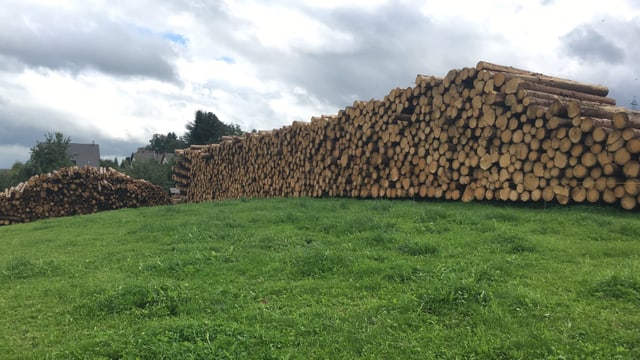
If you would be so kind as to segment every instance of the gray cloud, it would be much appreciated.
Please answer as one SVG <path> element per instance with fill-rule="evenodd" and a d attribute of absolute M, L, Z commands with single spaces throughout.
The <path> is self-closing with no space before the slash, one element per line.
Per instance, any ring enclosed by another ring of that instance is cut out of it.
<path fill-rule="evenodd" d="M 19 162 L 23 163 L 29 159 L 29 147 L 20 146 L 12 145 L 8 145 L 0 144 L 0 154 L 3 154 L 0 157 L 0 169 L 10 169 L 15 162 Z"/>
<path fill-rule="evenodd" d="M 485 35 L 481 30 L 459 24 L 436 24 L 416 10 L 412 4 L 394 4 L 367 11 L 359 11 L 349 8 L 339 8 L 334 10 L 302 9 L 310 16 L 332 29 L 348 35 L 353 39 L 351 47 L 335 46 L 343 50 L 329 49 L 312 53 L 301 51 L 287 52 L 277 49 L 258 46 L 256 37 L 240 40 L 229 38 L 225 41 L 232 43 L 231 47 L 243 57 L 253 60 L 262 78 L 283 80 L 292 87 L 298 86 L 303 87 L 323 101 L 342 107 L 358 99 L 381 98 L 392 88 L 410 86 L 417 73 L 444 75 L 451 67 L 473 66 L 482 54 L 483 45 L 492 35 Z"/>
<path fill-rule="evenodd" d="M 54 112 L 50 109 L 32 107 L 14 106 L 10 104 L 4 106 L 0 106 L 0 126 L 3 130 L 0 134 L 0 143 L 25 146 L 32 146 L 36 140 L 41 139 L 43 135 L 49 132 L 71 130 L 74 126 L 68 123 L 64 114 Z"/>
<path fill-rule="evenodd" d="M 479 59 L 515 66 L 533 62 L 524 54 L 520 54 L 500 35 L 463 21 L 447 22 L 420 13 L 418 1 L 404 1 L 366 10 L 355 7 L 340 7 L 333 9 L 313 8 L 288 0 L 275 2 L 273 6 L 287 6 L 340 33 L 332 44 L 315 47 L 304 43 L 304 38 L 286 50 L 276 47 L 263 47 L 247 20 L 232 13 L 224 1 L 178 0 L 156 1 L 141 0 L 112 3 L 108 8 L 94 9 L 79 1 L 72 10 L 44 9 L 29 5 L 13 4 L 0 12 L 0 88 L 4 89 L 0 103 L 0 143 L 30 147 L 48 131 L 61 131 L 78 143 L 96 141 L 105 155 L 127 156 L 138 147 L 145 145 L 146 140 L 118 140 L 103 136 L 98 127 L 77 128 L 79 121 L 68 114 L 51 113 L 50 109 L 16 107 L 12 102 L 27 103 L 28 92 L 7 88 L 17 83 L 3 80 L 4 75 L 22 72 L 26 66 L 78 73 L 87 70 L 95 70 L 117 77 L 142 77 L 179 82 L 173 63 L 178 59 L 200 63 L 216 59 L 227 59 L 229 66 L 245 66 L 249 64 L 268 90 L 235 84 L 230 80 L 204 78 L 177 91 L 143 90 L 126 94 L 133 103 L 126 115 L 144 119 L 161 119 L 165 107 L 156 104 L 168 104 L 186 115 L 175 119 L 176 127 L 170 130 L 182 134 L 186 123 L 192 120 L 194 106 L 217 113 L 223 121 L 237 123 L 248 130 L 278 127 L 290 121 L 269 104 L 286 96 L 287 104 L 312 107 L 318 102 L 328 107 L 325 113 L 331 114 L 357 100 L 380 99 L 393 88 L 410 86 L 417 73 L 444 76 L 449 69 L 475 65 Z M 640 67 L 634 60 L 640 58 L 640 20 L 598 19 L 584 23 L 561 38 L 564 46 L 556 52 L 558 69 L 536 68 L 532 70 L 548 73 L 553 71 L 562 72 L 568 57 L 580 60 L 581 66 L 575 78 L 607 85 L 621 106 L 626 106 L 637 92 Z M 181 22 L 166 19 L 184 16 L 186 34 L 168 27 Z M 149 125 L 130 124 L 132 130 L 144 127 L 149 139 L 155 130 Z M 537 0 L 543 6 L 552 6 L 556 0 Z M 2 163 L 8 155 L 0 152 L 0 167 L 11 166 Z M 629 0 L 634 7 L 638 1 Z M 348 46 L 340 42 L 344 37 Z M 299 87 L 305 91 L 294 92 Z"/>
<path fill-rule="evenodd" d="M 578 59 L 586 64 L 577 71 L 579 77 L 588 81 L 602 84 L 608 86 L 610 90 L 609 96 L 617 100 L 617 105 L 630 108 L 634 96 L 640 96 L 640 64 L 636 61 L 640 56 L 640 46 L 636 45 L 640 35 L 640 17 L 628 20 L 607 17 L 607 18 L 598 17 L 587 23 L 583 24 L 570 32 L 560 39 L 565 43 L 563 50 L 569 55 Z"/>
<path fill-rule="evenodd" d="M 90 127 L 79 127 L 68 114 L 53 111 L 45 108 L 16 106 L 10 104 L 6 106 L 0 106 L 0 126 L 3 130 L 0 134 L 0 144 L 5 147 L 15 149 L 24 149 L 25 153 L 17 157 L 15 153 L 0 153 L 0 168 L 8 168 L 18 159 L 28 159 L 28 149 L 35 145 L 38 141 L 43 141 L 47 133 L 61 132 L 73 142 L 90 143 L 94 141 L 101 146 L 101 154 L 114 154 L 122 157 L 127 156 L 138 148 L 147 144 L 135 139 L 127 140 L 115 139 L 102 135 L 98 128 Z"/>
<path fill-rule="evenodd" d="M 315 93 L 328 102 L 343 105 L 352 102 L 355 95 L 358 99 L 384 96 L 391 88 L 405 84 L 413 78 L 419 65 L 415 59 L 426 59 L 429 35 L 432 31 L 430 22 L 416 12 L 401 6 L 381 8 L 370 12 L 356 12 L 352 9 L 345 9 L 323 12 L 316 12 L 315 17 L 320 19 L 330 28 L 339 30 L 353 37 L 353 48 L 340 53 L 329 52 L 316 54 L 300 54 L 292 61 L 287 59 L 287 54 L 272 53 L 271 56 L 277 58 L 267 62 L 262 67 L 266 73 L 276 78 L 286 79 Z M 415 33 L 424 34 L 421 39 L 411 39 Z M 279 63 L 287 63 L 285 67 L 278 66 Z M 399 58 L 403 59 L 400 66 Z"/>
<path fill-rule="evenodd" d="M 583 25 L 577 28 L 560 38 L 564 43 L 565 50 L 570 56 L 575 57 L 588 62 L 603 62 L 611 64 L 618 64 L 623 62 L 625 57 L 625 53 L 624 49 L 620 47 L 607 37 L 602 34 L 590 25 Z"/>
<path fill-rule="evenodd" d="M 3 25 L 3 30 L 0 34 L 0 54 L 5 60 L 0 59 L 0 65 L 8 62 L 6 58 L 14 59 L 31 67 L 40 67 L 77 73 L 87 69 L 91 69 L 118 76 L 148 77 L 168 81 L 176 81 L 175 70 L 171 62 L 177 55 L 171 40 L 160 34 L 156 35 L 149 31 L 112 20 L 99 14 L 85 13 L 67 13 L 63 11 L 56 11 L 53 15 L 44 9 L 34 8 L 25 9 L 19 7 L 13 11 L 0 10 L 0 21 Z"/>
<path fill-rule="evenodd" d="M 640 3 L 636 0 L 627 0 L 627 2 L 630 6 L 635 8 L 640 9 Z"/>
<path fill-rule="evenodd" d="M 630 66 L 624 66 L 622 65 L 617 67 L 608 69 L 603 67 L 596 68 L 594 71 L 598 72 L 600 77 L 607 79 L 605 83 L 610 89 L 609 97 L 616 99 L 617 105 L 628 108 L 632 107 L 631 103 L 634 96 L 638 96 L 638 101 L 640 101 L 640 67 L 635 65 L 635 69 Z"/>
<path fill-rule="evenodd" d="M 296 8 L 330 28 L 353 37 L 352 48 L 341 47 L 310 53 L 297 48 L 288 53 L 279 49 L 261 47 L 256 37 L 236 38 L 231 32 L 220 31 L 225 28 L 236 29 L 242 28 L 244 20 L 237 20 L 224 6 L 204 7 L 193 13 L 207 32 L 216 35 L 213 49 L 232 52 L 234 56 L 254 64 L 262 79 L 282 82 L 292 88 L 298 86 L 307 90 L 309 94 L 337 108 L 344 107 L 356 99 L 382 98 L 393 87 L 409 86 L 417 73 L 443 76 L 449 69 L 475 65 L 479 59 L 516 66 L 522 63 L 530 63 L 529 59 L 509 48 L 500 34 L 490 33 L 467 23 L 447 23 L 430 18 L 416 11 L 417 5 L 410 2 L 402 2 L 364 11 L 353 8 L 322 9 L 308 8 L 296 4 Z M 638 67 L 632 59 L 640 58 L 640 46 L 634 46 L 640 36 L 640 18 L 628 22 L 608 18 L 604 23 L 598 18 L 591 23 L 586 23 L 562 37 L 564 54 L 579 59 L 583 62 L 615 65 L 616 69 Z M 635 85 L 626 78 L 593 74 L 589 79 L 612 87 L 611 96 L 620 97 L 619 103 L 623 104 Z M 540 0 L 543 6 L 554 6 L 556 0 Z M 537 68 L 532 70 L 552 73 L 551 69 Z M 266 101 L 278 94 L 265 94 Z M 216 22 L 206 21 L 213 17 L 217 18 Z M 222 89 L 233 89 L 222 84 Z"/>
<path fill-rule="evenodd" d="M 20 72 L 25 69 L 25 65 L 13 57 L 6 56 L 0 53 L 0 71 L 4 72 L 13 73 Z"/>

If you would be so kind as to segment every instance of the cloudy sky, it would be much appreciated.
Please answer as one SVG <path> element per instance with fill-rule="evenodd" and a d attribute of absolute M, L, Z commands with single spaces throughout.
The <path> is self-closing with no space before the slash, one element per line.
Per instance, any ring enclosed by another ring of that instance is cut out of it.
<path fill-rule="evenodd" d="M 380 99 L 393 88 L 410 86 L 418 73 L 442 76 L 450 69 L 473 66 L 481 60 L 519 67 L 547 74 L 610 86 L 610 96 L 628 108 L 635 95 L 640 96 L 640 0 L 473 0 L 419 1 L 351 0 L 263 1 L 237 0 L 0 0 L 0 169 L 29 158 L 29 148 L 50 132 L 60 131 L 74 142 L 99 143 L 103 158 L 124 157 L 147 143 L 153 134 L 174 131 L 180 136 L 198 108 L 215 113 L 223 122 L 239 124 L 244 130 L 277 128 L 297 120 L 308 121 L 312 115 L 333 114 L 356 100 Z"/>

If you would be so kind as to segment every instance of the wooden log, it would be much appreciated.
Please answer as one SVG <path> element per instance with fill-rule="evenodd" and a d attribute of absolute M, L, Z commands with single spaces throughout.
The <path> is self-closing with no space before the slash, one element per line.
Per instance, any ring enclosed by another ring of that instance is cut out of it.
<path fill-rule="evenodd" d="M 627 127 L 627 128 L 622 129 L 622 136 L 624 140 L 628 142 L 629 141 L 636 139 L 640 139 L 640 129 L 636 129 L 631 127 Z"/>
<path fill-rule="evenodd" d="M 628 150 L 624 147 L 621 147 L 615 151 L 613 158 L 615 163 L 619 165 L 623 166 L 628 162 L 631 160 L 631 155 Z"/>
<path fill-rule="evenodd" d="M 596 127 L 602 127 L 611 128 L 612 126 L 611 120 L 607 119 L 594 118 L 590 117 L 577 117 L 572 120 L 573 126 L 579 126 L 581 130 L 585 133 L 592 131 Z"/>
<path fill-rule="evenodd" d="M 635 111 L 625 110 L 619 108 L 618 111 L 613 112 L 611 116 L 612 124 L 615 129 L 624 129 L 629 127 L 637 129 L 640 129 L 640 112 Z"/>
<path fill-rule="evenodd" d="M 571 189 L 571 200 L 577 203 L 581 203 L 587 200 L 587 191 L 584 187 L 580 186 L 578 186 Z"/>
<path fill-rule="evenodd" d="M 568 127 L 572 125 L 572 120 L 568 118 L 563 118 L 554 116 L 549 119 L 546 124 L 547 129 L 553 130 L 562 127 Z"/>
<path fill-rule="evenodd" d="M 638 179 L 626 179 L 624 183 L 624 187 L 625 193 L 634 197 L 638 197 L 636 196 L 640 194 L 640 180 Z"/>
<path fill-rule="evenodd" d="M 630 160 L 623 165 L 623 172 L 626 178 L 638 178 L 640 175 L 640 162 L 635 160 Z"/>
<path fill-rule="evenodd" d="M 592 136 L 595 142 L 604 142 L 611 131 L 611 129 L 609 129 L 602 127 L 595 127 L 592 132 Z"/>
<path fill-rule="evenodd" d="M 525 81 L 519 84 L 519 90 L 530 90 L 529 93 L 536 97 L 563 101 L 578 100 L 611 105 L 616 105 L 616 100 L 612 98 L 604 97 L 576 91 L 568 90 L 556 87 L 539 84 Z"/>
<path fill-rule="evenodd" d="M 569 91 L 586 94 L 592 94 L 601 97 L 606 97 L 608 94 L 608 88 L 600 85 L 591 85 L 549 76 L 522 69 L 515 68 L 510 66 L 503 66 L 483 61 L 479 61 L 476 66 L 476 71 L 488 71 L 508 73 L 517 75 L 534 83 L 559 89 L 565 89 Z"/>
<path fill-rule="evenodd" d="M 634 117 L 632 121 L 625 109 L 613 106 L 590 102 L 574 100 L 568 103 L 568 117 L 573 118 L 579 116 L 585 116 L 606 119 L 613 120 L 614 116 L 618 119 L 617 122 L 621 129 L 627 127 L 640 127 L 640 120 L 636 122 Z"/>
<path fill-rule="evenodd" d="M 528 82 L 534 84 L 538 84 L 565 90 L 583 93 L 600 97 L 606 97 L 609 91 L 607 87 L 599 85 L 594 85 L 558 78 L 541 75 L 516 73 L 512 76 L 507 76 L 508 80 L 503 86 L 503 90 L 505 94 L 515 94 L 523 83 Z"/>
<path fill-rule="evenodd" d="M 568 115 L 567 104 L 562 102 L 558 99 L 555 99 L 549 106 L 548 110 L 549 116 L 548 114 L 547 118 L 554 116 L 563 117 L 567 117 Z"/>
<path fill-rule="evenodd" d="M 607 149 L 608 151 L 612 153 L 625 146 L 625 142 L 622 136 L 622 131 L 618 130 L 615 130 L 608 133 L 606 141 Z"/>
<path fill-rule="evenodd" d="M 592 203 L 596 203 L 600 201 L 601 193 L 601 192 L 597 190 L 595 188 L 593 189 L 588 189 L 587 192 L 587 196 L 586 198 L 588 202 Z"/>
<path fill-rule="evenodd" d="M 582 139 L 582 131 L 580 127 L 571 127 L 568 132 L 568 136 L 571 142 L 575 144 L 579 143 Z"/>
<path fill-rule="evenodd" d="M 628 195 L 625 195 L 620 201 L 621 207 L 626 210 L 634 210 L 638 204 L 636 197 Z"/>

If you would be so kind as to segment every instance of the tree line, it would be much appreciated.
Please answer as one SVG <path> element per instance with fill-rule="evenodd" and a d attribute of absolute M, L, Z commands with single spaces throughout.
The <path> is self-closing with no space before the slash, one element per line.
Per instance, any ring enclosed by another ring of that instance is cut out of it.
<path fill-rule="evenodd" d="M 220 121 L 214 113 L 198 110 L 195 114 L 195 119 L 186 125 L 186 133 L 182 136 L 178 137 L 173 131 L 166 134 L 154 134 L 150 140 L 148 145 L 143 148 L 158 153 L 172 153 L 177 149 L 185 148 L 191 145 L 198 145 L 219 143 L 223 136 L 241 135 L 244 133 L 238 124 L 226 124 Z"/>
<path fill-rule="evenodd" d="M 60 132 L 46 133 L 44 141 L 38 141 L 30 150 L 30 158 L 25 163 L 15 162 L 9 171 L 0 172 L 0 190 L 16 185 L 35 175 L 50 172 L 65 167 L 72 166 L 73 162 L 67 152 L 71 139 Z M 186 131 L 184 135 L 180 136 L 173 132 L 165 134 L 154 134 L 147 145 L 138 149 L 152 151 L 157 154 L 173 154 L 175 150 L 193 145 L 217 143 L 221 141 L 222 136 L 240 135 L 244 133 L 238 124 L 224 124 L 214 113 L 197 110 L 194 120 L 186 124 Z M 165 163 L 160 163 L 153 159 L 138 161 L 134 161 L 130 158 L 125 158 L 119 164 L 117 158 L 112 160 L 100 160 L 100 166 L 114 168 L 136 178 L 142 178 L 167 189 L 172 185 L 171 174 L 172 160 Z"/>

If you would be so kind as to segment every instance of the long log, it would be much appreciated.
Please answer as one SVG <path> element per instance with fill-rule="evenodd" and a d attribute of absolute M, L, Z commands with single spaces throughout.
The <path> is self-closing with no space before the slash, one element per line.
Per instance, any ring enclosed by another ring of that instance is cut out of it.
<path fill-rule="evenodd" d="M 555 77 L 520 69 L 488 63 L 481 60 L 476 66 L 477 71 L 485 70 L 498 71 L 515 75 L 504 85 L 511 91 L 504 91 L 508 94 L 517 92 L 518 84 L 525 81 L 538 84 L 576 92 L 595 95 L 601 97 L 606 97 L 610 90 L 605 86 L 601 85 L 589 84 L 574 81 Z M 509 81 L 513 82 L 509 86 Z"/>
<path fill-rule="evenodd" d="M 640 112 L 625 110 L 623 111 L 618 111 L 613 113 L 611 118 L 613 127 L 617 129 L 622 129 L 630 127 L 636 129 L 640 129 Z"/>
<path fill-rule="evenodd" d="M 591 117 L 611 120 L 614 128 L 621 129 L 629 127 L 640 129 L 640 112 L 632 112 L 626 109 L 618 107 L 590 102 L 578 101 L 571 101 L 568 106 L 568 117 L 572 118 L 580 116 L 587 117 Z"/>
<path fill-rule="evenodd" d="M 541 93 L 549 95 L 551 99 L 556 99 L 568 101 L 569 100 L 579 100 L 610 105 L 616 105 L 616 100 L 612 98 L 593 95 L 586 93 L 569 90 L 525 81 L 518 84 L 519 90 L 527 90 L 534 91 L 539 94 Z"/>

